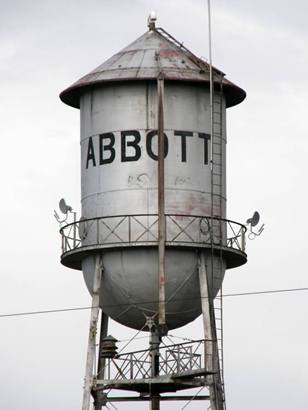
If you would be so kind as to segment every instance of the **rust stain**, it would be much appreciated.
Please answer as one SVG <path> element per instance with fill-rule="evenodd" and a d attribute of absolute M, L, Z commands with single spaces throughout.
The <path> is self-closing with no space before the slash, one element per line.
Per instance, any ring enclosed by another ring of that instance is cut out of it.
<path fill-rule="evenodd" d="M 175 58 L 181 58 L 181 54 L 182 56 L 183 54 L 182 50 L 181 53 L 179 51 L 172 49 L 168 49 L 164 48 L 166 49 L 161 49 L 159 52 L 161 57 L 168 58 L 174 57 Z"/>

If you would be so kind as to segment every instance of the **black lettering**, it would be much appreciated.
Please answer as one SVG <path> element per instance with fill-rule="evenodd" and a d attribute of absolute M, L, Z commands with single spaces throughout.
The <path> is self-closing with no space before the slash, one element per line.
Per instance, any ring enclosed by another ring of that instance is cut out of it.
<path fill-rule="evenodd" d="M 208 165 L 208 142 L 210 139 L 210 134 L 202 133 L 198 133 L 198 137 L 204 140 L 204 164 Z"/>
<path fill-rule="evenodd" d="M 95 168 L 96 164 L 95 153 L 92 138 L 93 137 L 89 137 L 88 143 L 87 156 L 86 165 L 86 169 L 88 169 L 89 163 L 89 161 L 92 161 L 92 164 Z"/>
<path fill-rule="evenodd" d="M 110 133 L 104 133 L 99 135 L 99 143 L 100 161 L 100 165 L 111 163 L 112 163 L 115 158 L 115 150 L 114 148 L 115 138 L 113 133 L 109 132 Z M 111 152 L 108 158 L 104 158 L 104 153 L 107 151 Z M 109 144 L 104 144 L 104 140 L 109 140 Z"/>
<path fill-rule="evenodd" d="M 151 130 L 147 135 L 146 144 L 146 148 L 147 152 L 150 157 L 151 158 L 156 161 L 158 160 L 158 155 L 154 154 L 152 147 L 152 143 L 154 135 L 155 136 L 157 136 L 158 132 L 157 130 Z M 164 159 L 168 155 L 169 145 L 167 136 L 164 133 Z"/>
<path fill-rule="evenodd" d="M 121 160 L 122 162 L 133 161 L 137 161 L 140 159 L 141 155 L 141 149 L 139 145 L 141 138 L 139 131 L 133 130 L 129 130 L 131 131 L 122 131 L 121 134 Z M 129 156 L 126 153 L 126 147 L 130 147 L 134 148 L 135 152 L 135 155 Z M 130 137 L 130 136 L 134 137 L 134 140 L 129 141 L 128 142 L 126 137 Z"/>
<path fill-rule="evenodd" d="M 186 141 L 186 137 L 193 137 L 193 132 L 187 131 L 174 131 L 174 135 L 177 136 L 181 136 L 181 160 L 182 162 L 186 162 L 187 158 Z"/>

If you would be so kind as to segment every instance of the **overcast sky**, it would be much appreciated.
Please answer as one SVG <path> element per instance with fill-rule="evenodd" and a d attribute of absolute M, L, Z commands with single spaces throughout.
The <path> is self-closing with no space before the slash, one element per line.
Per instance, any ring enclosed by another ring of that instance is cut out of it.
<path fill-rule="evenodd" d="M 199 56 L 208 57 L 206 1 L 193 0 L 112 0 L 65 0 L 0 1 L 0 120 L 1 143 L 0 157 L 2 198 L 1 205 L 1 261 L 0 314 L 90 305 L 90 298 L 80 273 L 66 268 L 59 263 L 60 239 L 53 211 L 62 195 L 76 210 L 80 209 L 79 133 L 79 111 L 63 104 L 58 97 L 59 92 L 145 32 L 147 15 L 152 8 L 158 13 L 158 23 Z M 306 1 L 261 0 L 256 2 L 241 0 L 217 0 L 212 2 L 213 14 L 213 62 L 229 79 L 247 90 L 247 99 L 241 104 L 228 110 L 228 218 L 243 222 L 258 208 L 266 225 L 263 235 L 248 244 L 248 263 L 240 268 L 228 271 L 224 284 L 224 293 L 307 287 L 307 244 L 308 156 L 307 123 L 308 5 Z M 228 410 L 307 409 L 308 397 L 308 365 L 307 292 L 225 298 L 224 310 L 225 328 L 225 372 Z M 89 311 L 22 317 L 0 318 L 0 408 L 8 410 L 75 410 L 81 407 L 81 402 L 88 332 Z M 197 320 L 187 329 L 181 330 L 183 336 L 201 338 L 201 322 Z M 113 324 L 109 332 L 120 339 L 133 333 Z M 202 404 L 191 404 L 191 408 L 200 409 Z M 120 408 L 138 408 L 134 406 L 116 406 Z"/>

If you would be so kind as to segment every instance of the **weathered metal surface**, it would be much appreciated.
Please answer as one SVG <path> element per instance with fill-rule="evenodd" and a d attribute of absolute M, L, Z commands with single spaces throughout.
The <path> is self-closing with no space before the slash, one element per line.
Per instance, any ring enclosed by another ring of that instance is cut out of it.
<path fill-rule="evenodd" d="M 204 253 L 214 252 L 214 264 L 218 279 L 213 286 L 212 297 L 216 295 L 224 276 L 226 264 L 230 267 L 244 263 L 247 257 L 241 250 L 235 251 L 228 246 L 226 233 L 227 227 L 224 219 L 226 215 L 226 126 L 225 111 L 234 96 L 240 101 L 245 95 L 243 91 L 223 80 L 224 86 L 219 118 L 220 135 L 213 135 L 211 144 L 209 76 L 208 65 L 171 39 L 154 30 L 143 36 L 67 90 L 62 93 L 62 100 L 80 103 L 81 119 L 81 164 L 82 220 L 98 219 L 104 223 L 95 230 L 91 221 L 87 229 L 82 229 L 82 246 L 77 250 L 69 250 L 63 255 L 62 263 L 79 268 L 81 264 L 87 287 L 92 290 L 95 252 L 102 254 L 104 270 L 100 297 L 106 314 L 122 324 L 139 329 L 144 325 L 148 317 L 163 318 L 163 304 L 158 301 L 165 301 L 166 324 L 170 329 L 182 326 L 196 318 L 201 311 L 196 248 L 202 248 Z M 158 128 L 164 129 L 164 189 L 160 191 L 165 201 L 158 200 L 158 188 L 162 181 L 158 176 Z M 161 225 L 159 243 L 151 229 L 147 229 L 144 236 L 140 234 L 144 227 L 154 224 L 153 214 L 166 214 L 175 216 L 170 224 L 163 218 L 158 218 Z M 159 75 L 164 77 L 164 120 L 159 128 L 157 81 Z M 194 218 L 195 214 L 204 217 L 213 215 L 211 228 L 191 222 L 185 216 Z M 103 217 L 120 218 L 107 234 L 113 241 L 105 241 L 108 224 Z M 218 171 L 212 179 L 210 159 L 214 158 Z M 218 260 L 218 254 L 226 257 L 221 270 Z M 146 215 L 142 220 L 129 218 L 139 214 Z M 154 246 L 160 244 L 160 262 Z M 127 229 L 122 223 L 122 218 L 132 225 Z M 190 240 L 198 235 L 203 237 L 198 241 Z M 130 237 L 125 241 L 121 240 L 128 233 Z M 223 75 L 215 69 L 215 75 Z M 164 276 L 162 267 L 165 258 Z M 62 243 L 67 244 L 65 236 Z M 131 240 L 137 237 L 143 240 Z"/>
<path fill-rule="evenodd" d="M 157 249 L 158 241 L 157 215 L 139 215 L 119 217 L 105 217 L 82 221 L 81 224 L 87 224 L 86 229 L 81 230 L 87 232 L 83 239 L 75 240 L 73 234 L 74 230 L 72 224 L 62 228 L 63 242 L 62 264 L 75 268 L 80 269 L 82 263 L 87 286 L 91 292 L 92 283 L 93 261 L 91 255 L 101 251 L 105 270 L 101 295 L 102 307 L 106 313 L 119 322 L 138 329 L 142 328 L 146 316 L 154 315 L 158 310 L 157 272 L 158 266 L 158 253 Z M 197 269 L 196 251 L 202 249 L 210 254 L 212 249 L 211 242 L 211 223 L 209 218 L 186 215 L 166 215 L 166 222 L 167 240 L 166 265 L 167 278 L 166 285 L 166 299 L 167 319 L 170 329 L 179 326 L 185 321 L 193 320 L 201 311 L 200 305 Z M 217 279 L 211 288 L 215 297 L 219 289 L 224 273 L 225 262 L 229 268 L 240 265 L 246 262 L 246 255 L 242 246 L 242 239 L 247 228 L 232 221 L 222 220 L 226 230 L 226 246 L 221 246 L 220 236 L 214 237 L 214 263 Z M 220 256 L 224 257 L 223 270 L 220 271 Z"/>
<path fill-rule="evenodd" d="M 82 178 L 82 203 L 86 218 L 106 215 L 148 213 L 157 212 L 157 139 L 156 135 L 157 125 L 157 99 L 155 83 L 122 84 L 110 85 L 85 94 L 82 99 L 81 114 L 81 156 Z M 209 142 L 210 122 L 208 99 L 209 94 L 207 89 L 196 85 L 178 84 L 172 83 L 165 86 L 165 105 L 164 125 L 168 151 L 165 160 L 165 207 L 167 213 L 189 213 L 210 215 L 211 207 L 211 175 L 209 162 L 210 146 Z M 214 186 L 214 215 L 224 217 L 225 211 L 220 209 L 220 186 Z M 222 156 L 225 160 L 225 113 L 224 111 L 223 126 Z M 222 181 L 223 202 L 225 205 L 225 177 Z M 89 158 L 89 148 L 94 156 Z M 225 161 L 222 168 L 225 176 Z M 136 147 L 127 145 L 135 143 Z M 137 135 L 140 140 L 137 144 Z M 130 201 L 126 201 L 129 195 Z"/>
<path fill-rule="evenodd" d="M 86 91 L 81 97 L 81 143 L 82 217 L 86 219 L 107 216 L 146 214 L 144 224 L 151 214 L 158 212 L 158 180 L 157 157 L 158 100 L 156 83 L 149 84 L 145 82 L 133 83 L 123 82 Z M 175 215 L 174 219 L 179 226 L 183 221 L 182 215 L 210 215 L 212 207 L 209 133 L 210 129 L 209 90 L 204 86 L 193 84 L 168 82 L 164 87 L 164 129 L 165 137 L 164 184 L 164 208 L 166 213 Z M 148 249 L 116 250 L 116 245 L 113 250 L 105 250 L 103 257 L 105 272 L 102 285 L 101 298 L 105 305 L 118 305 L 104 310 L 116 321 L 132 327 L 141 328 L 149 315 L 157 318 L 159 295 L 159 267 L 155 250 Z M 198 259 L 195 250 L 176 251 L 166 249 L 165 287 L 166 297 L 176 299 L 166 305 L 167 327 L 172 328 L 182 326 L 200 315 L 199 288 L 197 270 Z M 223 101 L 222 139 L 216 149 L 223 150 L 222 161 L 223 177 L 219 177 L 214 188 L 214 216 L 225 218 L 225 101 Z M 91 289 L 93 270 L 93 257 L 84 255 L 82 267 L 87 286 Z M 90 245 L 101 241 L 91 230 L 85 241 Z M 220 234 L 220 221 L 214 229 L 219 235 L 218 243 L 225 244 L 225 239 Z M 134 237 L 141 229 L 135 223 L 130 229 Z M 171 236 L 177 227 L 169 225 L 165 236 Z M 189 294 L 192 301 L 181 302 Z M 152 305 L 144 306 L 144 301 L 153 301 Z M 200 227 L 195 226 L 191 231 L 200 232 Z M 162 65 L 159 58 L 156 66 Z M 224 271 L 219 274 L 222 281 Z"/>
<path fill-rule="evenodd" d="M 159 74 L 159 70 L 157 64 L 157 56 L 159 55 L 162 70 L 165 80 L 209 83 L 209 64 L 198 58 L 188 50 L 171 41 L 159 31 L 153 30 L 147 32 L 135 41 L 92 71 L 83 77 L 61 93 L 60 96 L 63 102 L 74 107 L 79 108 L 80 104 L 80 98 L 85 88 L 101 86 L 108 82 L 150 80 L 156 80 Z M 225 78 L 223 78 L 223 84 L 227 107 L 235 105 L 241 102 L 246 96 L 245 92 L 240 88 Z M 216 73 L 221 73 L 218 69 Z"/>

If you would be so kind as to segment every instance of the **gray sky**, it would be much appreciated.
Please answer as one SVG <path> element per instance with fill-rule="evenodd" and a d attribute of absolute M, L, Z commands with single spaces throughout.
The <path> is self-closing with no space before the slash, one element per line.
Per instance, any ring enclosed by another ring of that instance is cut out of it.
<path fill-rule="evenodd" d="M 157 11 L 159 24 L 198 55 L 207 57 L 206 1 L 189 0 L 73 1 L 1 1 L 0 21 L 0 127 L 2 146 L 0 157 L 2 198 L 1 207 L 2 220 L 0 314 L 15 312 L 90 305 L 90 299 L 80 273 L 63 267 L 59 264 L 60 240 L 53 211 L 62 195 L 77 211 L 80 205 L 79 136 L 79 112 L 61 103 L 58 97 L 59 92 L 145 32 L 147 15 L 152 8 Z M 256 208 L 260 211 L 267 228 L 262 236 L 248 244 L 248 263 L 243 267 L 227 272 L 223 293 L 303 287 L 308 287 L 306 262 L 307 246 L 307 198 L 308 146 L 306 120 L 308 3 L 301 0 L 291 2 L 274 0 L 253 2 L 241 0 L 217 0 L 213 2 L 213 63 L 225 72 L 229 78 L 247 91 L 247 99 L 240 105 L 228 110 L 228 218 L 244 222 Z M 228 410 L 289 409 L 306 409 L 308 400 L 307 314 L 308 304 L 306 292 L 225 298 L 225 367 Z M 89 311 L 0 319 L 1 336 L 0 341 L 0 408 L 8 410 L 35 410 L 44 409 L 75 410 L 80 407 L 85 364 Z M 182 335 L 200 337 L 202 324 L 198 320 L 186 329 L 181 330 Z M 129 331 L 113 324 L 110 331 L 116 336 L 131 335 Z M 199 403 L 190 408 L 201 408 Z"/>

